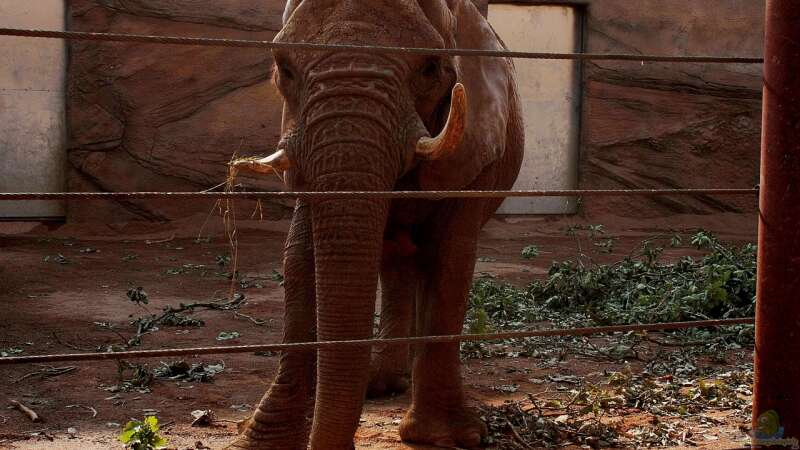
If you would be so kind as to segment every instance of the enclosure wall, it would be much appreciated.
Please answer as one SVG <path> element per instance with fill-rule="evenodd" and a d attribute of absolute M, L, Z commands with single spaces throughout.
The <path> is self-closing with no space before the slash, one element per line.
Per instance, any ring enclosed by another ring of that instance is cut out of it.
<path fill-rule="evenodd" d="M 69 190 L 199 190 L 225 181 L 227 163 L 233 154 L 256 154 L 271 151 L 279 139 L 281 102 L 270 80 L 271 53 L 262 50 L 82 42 L 71 42 L 72 55 L 69 67 Z M 589 61 L 584 63 L 580 102 L 580 152 L 577 171 L 579 188 L 708 187 L 750 187 L 757 183 L 760 118 L 760 65 L 670 64 Z M 763 2 L 748 0 L 673 0 L 666 9 L 661 0 L 592 0 L 579 3 L 584 10 L 584 50 L 591 52 L 649 53 L 686 55 L 761 56 L 763 43 Z M 283 0 L 116 1 L 69 0 L 72 30 L 270 40 L 281 27 Z M 753 198 L 663 197 L 647 199 L 586 198 L 578 211 L 591 217 L 608 214 L 632 218 L 756 210 Z M 208 213 L 209 202 L 71 203 L 68 214 L 72 220 L 164 220 Z M 247 183 L 254 188 L 281 188 L 280 183 L 271 176 Z M 266 204 L 265 218 L 285 217 L 289 211 L 276 204 Z M 245 205 L 238 210 L 248 215 L 253 211 Z"/>
<path fill-rule="evenodd" d="M 580 188 L 725 187 L 751 187 L 758 183 L 758 171 L 761 107 L 761 65 L 680 64 L 602 61 L 586 61 L 584 67 L 582 142 L 579 172 Z M 589 0 L 587 4 L 585 28 L 585 51 L 590 52 L 610 52 L 687 55 L 758 56 L 763 54 L 764 1 L 750 0 L 657 0 Z M 717 198 L 710 195 L 692 198 L 661 197 L 634 201 L 616 198 L 583 199 L 582 212 L 590 217 L 608 214 L 632 218 L 745 211 L 754 213 L 757 203 L 754 198 Z"/>

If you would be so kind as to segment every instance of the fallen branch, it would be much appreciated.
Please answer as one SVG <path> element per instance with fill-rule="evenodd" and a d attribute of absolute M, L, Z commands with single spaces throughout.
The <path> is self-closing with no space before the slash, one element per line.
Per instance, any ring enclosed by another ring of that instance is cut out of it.
<path fill-rule="evenodd" d="M 506 420 L 506 423 L 511 432 L 513 436 L 521 446 L 522 446 L 526 449 L 531 449 L 535 448 L 533 447 L 524 440 L 510 421 Z"/>
<path fill-rule="evenodd" d="M 10 403 L 13 408 L 18 410 L 25 414 L 33 422 L 39 422 L 42 420 L 38 414 L 35 411 L 16 400 L 10 400 Z"/>
<path fill-rule="evenodd" d="M 246 297 L 242 294 L 235 294 L 232 300 L 225 301 L 200 302 L 185 304 L 181 303 L 176 307 L 169 305 L 165 307 L 160 315 L 153 314 L 141 317 L 131 323 L 137 326 L 136 335 L 126 341 L 125 349 L 140 345 L 142 337 L 155 331 L 162 325 L 181 316 L 182 313 L 193 313 L 199 310 L 228 311 L 232 312 L 234 317 L 246 319 L 259 326 L 263 326 L 267 322 L 239 312 L 240 308 L 246 303 Z"/>
<path fill-rule="evenodd" d="M 54 377 L 66 374 L 77 370 L 77 366 L 68 366 L 64 367 L 51 367 L 27 374 L 13 381 L 14 384 L 18 383 L 22 381 L 31 377 L 39 375 L 41 379 Z"/>
<path fill-rule="evenodd" d="M 253 323 L 258 326 L 263 326 L 266 322 L 265 320 L 257 319 L 249 315 L 236 311 L 233 312 L 233 313 L 235 317 L 239 317 L 247 319 Z"/>

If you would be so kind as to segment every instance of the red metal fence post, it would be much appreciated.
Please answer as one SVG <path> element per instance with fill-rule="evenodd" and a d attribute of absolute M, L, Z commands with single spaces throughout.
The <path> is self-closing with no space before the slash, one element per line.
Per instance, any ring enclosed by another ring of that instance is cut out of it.
<path fill-rule="evenodd" d="M 767 0 L 766 5 L 766 22 L 761 163 L 761 176 L 756 323 L 755 378 L 753 409 L 753 446 L 767 446 L 772 442 L 783 446 L 789 442 L 774 439 L 800 439 L 800 0 Z"/>

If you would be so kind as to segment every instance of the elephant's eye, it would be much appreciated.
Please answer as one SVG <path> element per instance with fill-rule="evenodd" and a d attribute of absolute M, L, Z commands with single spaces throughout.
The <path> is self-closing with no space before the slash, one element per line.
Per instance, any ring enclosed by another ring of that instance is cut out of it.
<path fill-rule="evenodd" d="M 425 63 L 422 67 L 421 74 L 427 78 L 431 78 L 435 77 L 439 74 L 440 64 L 438 58 L 431 58 L 425 62 Z"/>
<path fill-rule="evenodd" d="M 296 76 L 293 70 L 285 64 L 277 63 L 278 74 L 281 80 L 287 82 L 293 82 Z"/>
<path fill-rule="evenodd" d="M 273 79 L 276 85 L 281 89 L 288 88 L 295 82 L 298 77 L 296 72 L 293 66 L 286 57 L 278 53 L 275 57 Z"/>

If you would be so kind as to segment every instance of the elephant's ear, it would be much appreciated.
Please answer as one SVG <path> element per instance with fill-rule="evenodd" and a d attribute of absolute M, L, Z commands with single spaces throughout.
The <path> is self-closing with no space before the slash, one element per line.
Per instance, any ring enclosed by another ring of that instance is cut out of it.
<path fill-rule="evenodd" d="M 489 0 L 472 0 L 472 2 L 477 8 L 483 17 L 486 18 L 488 17 L 488 8 Z"/>
<path fill-rule="evenodd" d="M 421 189 L 434 190 L 461 189 L 467 187 L 486 166 L 500 159 L 505 150 L 509 117 L 513 108 L 515 92 L 512 62 L 506 58 L 465 56 L 454 58 L 458 79 L 464 86 L 466 91 L 468 110 L 465 135 L 458 149 L 450 156 L 438 160 L 422 162 L 419 168 L 419 181 Z M 456 48 L 498 50 L 505 50 L 504 46 L 492 28 L 471 0 L 447 0 L 447 7 L 452 15 L 454 44 Z"/>

